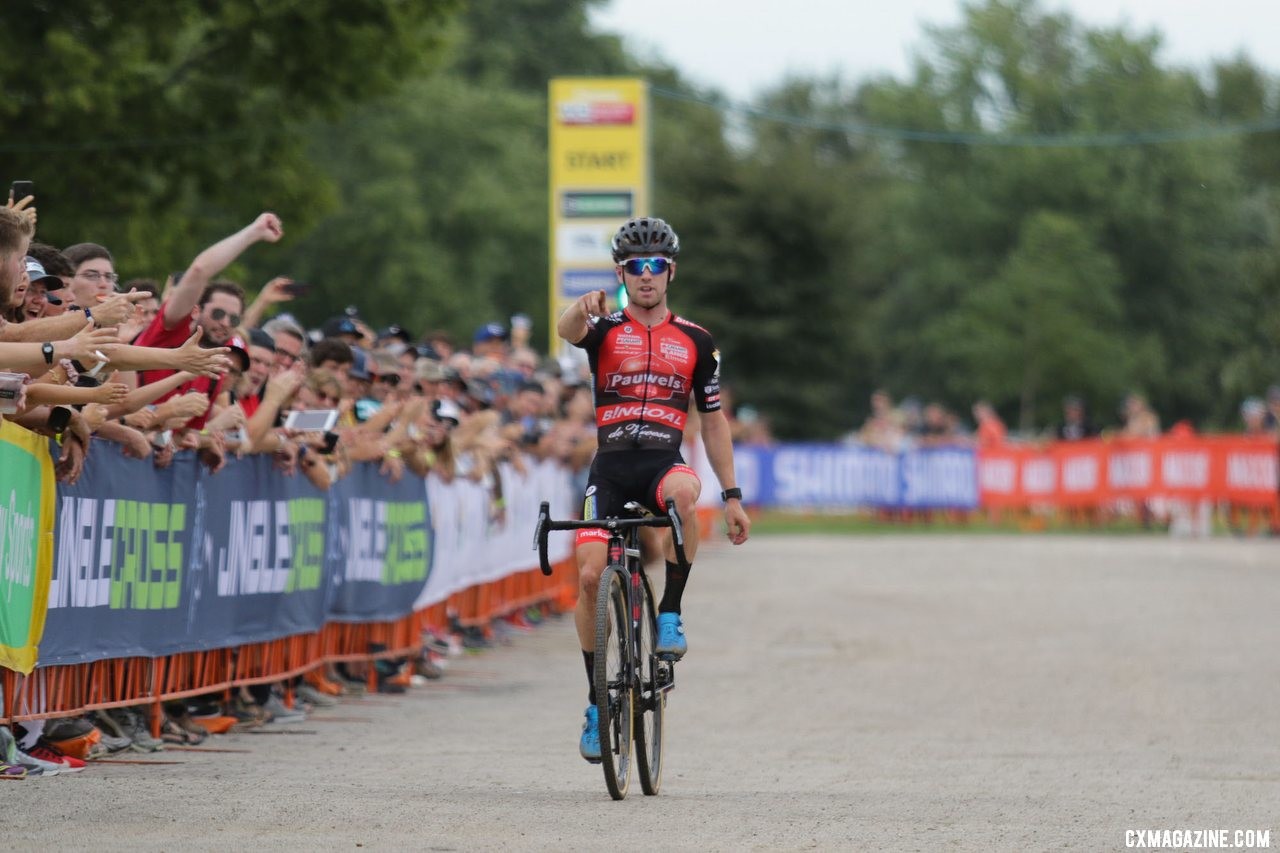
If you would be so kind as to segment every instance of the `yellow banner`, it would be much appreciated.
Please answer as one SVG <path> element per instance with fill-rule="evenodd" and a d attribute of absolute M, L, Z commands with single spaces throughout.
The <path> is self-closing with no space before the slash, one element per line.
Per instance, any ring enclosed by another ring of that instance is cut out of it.
<path fill-rule="evenodd" d="M 52 571 L 55 500 L 54 474 L 48 439 L 8 422 L 0 421 L 0 666 L 26 674 L 34 669 L 37 659 L 37 648 L 43 633 Z"/>
<path fill-rule="evenodd" d="M 557 340 L 554 328 L 561 311 L 588 290 L 603 289 L 609 292 L 616 286 L 608 242 L 620 224 L 634 216 L 649 215 L 650 170 L 649 153 L 650 112 L 647 82 L 637 78 L 559 78 L 549 81 L 550 240 L 550 311 L 552 351 Z"/>

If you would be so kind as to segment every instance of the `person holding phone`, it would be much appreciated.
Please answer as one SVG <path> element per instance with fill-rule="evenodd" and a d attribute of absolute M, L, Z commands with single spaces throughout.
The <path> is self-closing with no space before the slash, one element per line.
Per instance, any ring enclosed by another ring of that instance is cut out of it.
<path fill-rule="evenodd" d="M 305 295 L 310 291 L 310 285 L 304 282 L 298 282 L 286 276 L 277 276 L 269 281 L 262 289 L 244 313 L 243 326 L 250 328 L 256 328 L 262 325 L 267 310 L 273 306 L 287 302 Z"/>

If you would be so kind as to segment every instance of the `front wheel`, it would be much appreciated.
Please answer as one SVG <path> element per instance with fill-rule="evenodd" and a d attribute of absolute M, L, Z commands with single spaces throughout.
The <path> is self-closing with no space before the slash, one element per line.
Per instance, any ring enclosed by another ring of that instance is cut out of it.
<path fill-rule="evenodd" d="M 600 583 L 596 612 L 594 680 L 601 751 L 601 761 L 607 787 L 614 800 L 626 797 L 629 781 L 634 709 L 632 678 L 631 622 L 627 594 L 627 574 L 622 567 L 614 565 L 605 570 Z"/>
<path fill-rule="evenodd" d="M 659 792 L 662 776 L 663 730 L 666 696 L 655 655 L 656 641 L 656 615 L 652 592 L 648 577 L 644 576 L 641 586 L 643 601 L 640 621 L 639 646 L 640 683 L 636 703 L 637 707 L 635 736 L 638 773 L 644 795 L 655 795 Z"/>

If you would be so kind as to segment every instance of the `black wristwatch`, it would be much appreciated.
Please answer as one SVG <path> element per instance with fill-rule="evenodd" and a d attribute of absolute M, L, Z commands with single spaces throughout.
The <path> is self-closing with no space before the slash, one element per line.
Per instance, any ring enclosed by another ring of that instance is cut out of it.
<path fill-rule="evenodd" d="M 721 501 L 726 502 L 731 499 L 742 500 L 742 491 L 738 486 L 721 491 Z"/>
<path fill-rule="evenodd" d="M 42 345 L 42 354 L 47 365 L 53 365 L 54 361 L 54 353 L 55 351 L 53 343 L 49 342 L 44 342 Z"/>

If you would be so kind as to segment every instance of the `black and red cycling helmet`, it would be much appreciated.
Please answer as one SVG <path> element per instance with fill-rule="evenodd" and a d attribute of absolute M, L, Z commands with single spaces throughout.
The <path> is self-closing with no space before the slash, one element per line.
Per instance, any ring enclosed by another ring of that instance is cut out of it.
<path fill-rule="evenodd" d="M 680 246 L 678 237 L 674 231 L 663 219 L 644 217 L 629 220 L 620 227 L 612 239 L 611 246 L 613 260 L 617 263 L 630 256 L 641 255 L 664 255 L 674 259 L 678 254 Z"/>

